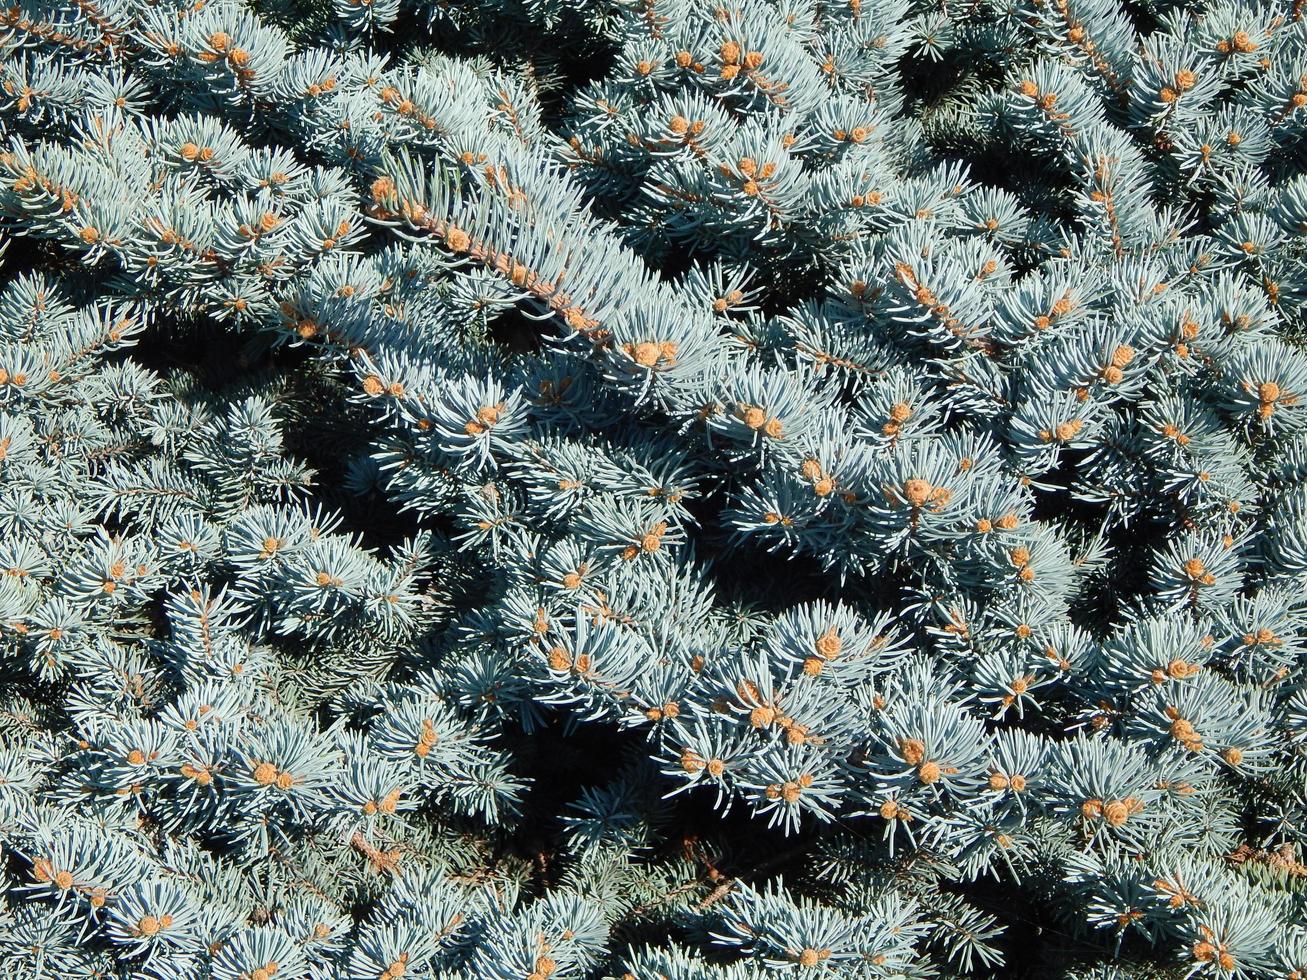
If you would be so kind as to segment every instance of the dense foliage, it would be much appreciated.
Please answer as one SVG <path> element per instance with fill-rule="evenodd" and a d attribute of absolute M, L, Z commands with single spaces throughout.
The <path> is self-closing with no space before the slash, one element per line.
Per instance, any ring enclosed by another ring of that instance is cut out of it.
<path fill-rule="evenodd" d="M 1307 110 L 1307 10 L 1301 0 L 304 0 L 19 0 L 0 12 L 0 977 L 192 980 L 743 980 L 770 975 L 1303 978 L 1307 969 Z"/>

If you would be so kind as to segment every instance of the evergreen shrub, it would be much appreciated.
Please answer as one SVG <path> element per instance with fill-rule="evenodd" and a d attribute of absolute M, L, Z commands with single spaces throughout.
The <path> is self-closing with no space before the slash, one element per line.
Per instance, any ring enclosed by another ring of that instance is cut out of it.
<path fill-rule="evenodd" d="M 0 29 L 0 977 L 168 980 L 748 980 L 767 977 L 1304 978 L 1307 955 L 1307 5 L 1285 0 L 7 0 Z"/>

